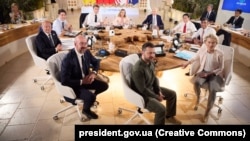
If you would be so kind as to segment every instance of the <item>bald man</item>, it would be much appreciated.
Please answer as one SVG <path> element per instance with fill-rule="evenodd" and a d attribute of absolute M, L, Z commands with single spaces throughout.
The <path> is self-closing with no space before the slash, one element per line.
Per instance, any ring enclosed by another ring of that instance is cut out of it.
<path fill-rule="evenodd" d="M 146 19 L 142 22 L 143 25 L 146 24 L 148 25 L 149 28 L 152 24 L 152 26 L 156 26 L 160 29 L 164 29 L 164 24 L 160 15 L 157 14 L 158 11 L 155 7 L 153 10 L 152 8 L 152 13 L 148 15 Z"/>
<path fill-rule="evenodd" d="M 79 35 L 75 38 L 75 48 L 70 50 L 69 52 L 63 60 L 62 62 L 61 71 L 61 81 L 62 85 L 68 86 L 72 88 L 76 94 L 77 98 L 82 99 L 84 102 L 82 113 L 86 115 L 89 119 L 97 119 L 98 115 L 90 109 L 96 100 L 96 96 L 101 93 L 108 89 L 108 84 L 102 81 L 95 79 L 100 65 L 100 63 L 91 53 L 88 48 L 87 43 L 87 39 L 85 36 Z M 65 98 L 68 102 L 72 102 L 73 105 L 75 100 L 76 99 Z M 90 65 L 92 65 L 92 69 L 90 71 Z M 93 92 L 89 90 L 91 90 L 96 90 Z"/>

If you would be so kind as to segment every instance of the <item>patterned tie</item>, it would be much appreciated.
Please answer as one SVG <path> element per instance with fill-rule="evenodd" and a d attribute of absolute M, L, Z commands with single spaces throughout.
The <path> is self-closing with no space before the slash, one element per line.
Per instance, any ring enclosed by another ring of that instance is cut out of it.
<path fill-rule="evenodd" d="M 183 28 L 183 33 L 186 33 L 186 22 Z"/>
<path fill-rule="evenodd" d="M 50 42 L 50 44 L 53 46 L 55 46 L 53 39 L 51 36 L 51 34 L 48 35 Z"/>

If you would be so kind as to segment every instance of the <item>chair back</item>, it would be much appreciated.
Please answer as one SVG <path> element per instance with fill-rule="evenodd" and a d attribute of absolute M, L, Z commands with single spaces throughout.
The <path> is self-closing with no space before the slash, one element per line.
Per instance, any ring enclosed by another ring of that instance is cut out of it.
<path fill-rule="evenodd" d="M 40 67 L 42 69 L 47 69 L 47 65 L 46 60 L 42 58 L 37 55 L 37 49 L 35 45 L 35 41 L 37 34 L 34 34 L 29 36 L 25 39 L 26 43 L 26 44 L 31 55 L 34 62 L 36 66 Z"/>
<path fill-rule="evenodd" d="M 139 60 L 139 58 L 138 54 L 131 54 L 125 57 L 120 61 L 119 66 L 121 77 L 124 93 L 125 98 L 131 103 L 135 105 L 140 108 L 144 108 L 145 107 L 145 103 L 143 97 L 132 89 L 131 89 L 130 85 L 131 79 L 131 73 L 133 65 Z"/>
<path fill-rule="evenodd" d="M 57 53 L 53 55 L 47 59 L 47 63 L 48 67 L 53 79 L 57 90 L 60 95 L 68 98 L 75 99 L 76 99 L 76 96 L 72 88 L 67 86 L 62 85 L 60 79 L 61 65 L 62 61 L 66 55 L 68 53 L 66 52 L 61 52 Z"/>
<path fill-rule="evenodd" d="M 234 54 L 234 48 L 229 46 L 224 45 L 220 45 L 220 43 L 218 46 L 220 50 L 224 53 L 224 68 L 223 72 L 225 80 L 225 85 L 228 85 L 231 80 L 233 72 L 233 68 Z"/>
<path fill-rule="evenodd" d="M 228 85 L 232 77 L 233 69 L 234 52 L 234 48 L 229 46 L 218 44 L 218 49 L 221 50 L 224 54 L 224 67 L 223 72 L 225 80 L 225 85 Z M 190 70 L 190 75 L 194 75 L 198 70 L 200 65 L 199 61 L 196 61 L 192 63 Z"/>

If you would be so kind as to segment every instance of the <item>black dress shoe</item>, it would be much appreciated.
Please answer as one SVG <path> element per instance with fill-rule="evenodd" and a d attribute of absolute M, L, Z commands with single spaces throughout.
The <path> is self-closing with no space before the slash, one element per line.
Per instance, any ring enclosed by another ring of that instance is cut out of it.
<path fill-rule="evenodd" d="M 86 115 L 89 119 L 97 119 L 98 117 L 98 116 L 95 112 L 88 110 L 90 111 L 84 110 L 81 112 Z"/>

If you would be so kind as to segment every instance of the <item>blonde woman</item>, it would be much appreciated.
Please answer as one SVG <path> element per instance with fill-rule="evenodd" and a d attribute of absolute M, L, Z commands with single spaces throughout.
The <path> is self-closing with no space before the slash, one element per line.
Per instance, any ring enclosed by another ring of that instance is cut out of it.
<path fill-rule="evenodd" d="M 114 21 L 113 20 L 113 25 L 116 26 L 121 26 L 128 25 L 130 20 L 126 15 L 126 10 L 125 9 L 121 9 L 118 14 Z"/>
<path fill-rule="evenodd" d="M 12 3 L 11 6 L 11 13 L 10 11 L 9 15 L 11 19 L 11 23 L 15 23 L 13 24 L 17 23 L 21 23 L 22 22 L 24 18 L 23 17 L 23 13 L 20 9 L 19 11 L 19 7 L 17 3 Z"/>
<path fill-rule="evenodd" d="M 185 68 L 190 64 L 198 60 L 200 65 L 199 68 L 195 74 L 194 79 L 194 90 L 197 96 L 196 106 L 199 103 L 200 99 L 201 87 L 204 83 L 208 83 L 208 88 L 209 94 L 208 98 L 207 107 L 203 120 L 205 122 L 207 122 L 209 113 L 213 106 L 215 101 L 216 96 L 216 92 L 220 90 L 225 84 L 224 79 L 224 75 L 225 76 L 223 71 L 224 67 L 224 55 L 222 51 L 218 49 L 217 48 L 218 42 L 218 38 L 215 34 L 210 34 L 205 37 L 203 46 L 201 48 L 197 53 L 195 57 L 189 60 L 187 63 L 183 64 L 183 68 Z"/>

